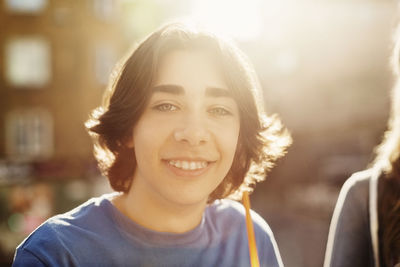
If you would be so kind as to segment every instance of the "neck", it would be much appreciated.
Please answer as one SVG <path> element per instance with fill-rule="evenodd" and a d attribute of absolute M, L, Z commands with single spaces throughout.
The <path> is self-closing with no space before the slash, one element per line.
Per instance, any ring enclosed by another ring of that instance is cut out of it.
<path fill-rule="evenodd" d="M 200 224 L 206 204 L 206 200 L 201 203 L 189 204 L 170 203 L 170 202 L 160 199 L 155 199 L 145 194 L 141 194 L 140 190 L 131 190 L 128 192 L 116 197 L 112 202 L 121 212 L 133 221 L 146 228 L 160 232 L 181 233 L 189 231 L 193 229 Z"/>

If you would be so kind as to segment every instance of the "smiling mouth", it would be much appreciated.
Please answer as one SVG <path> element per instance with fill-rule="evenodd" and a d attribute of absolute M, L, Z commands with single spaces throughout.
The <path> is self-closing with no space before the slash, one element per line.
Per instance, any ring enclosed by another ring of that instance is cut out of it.
<path fill-rule="evenodd" d="M 169 160 L 168 163 L 173 166 L 179 169 L 186 170 L 197 170 L 202 169 L 207 167 L 209 163 L 206 161 L 195 161 L 177 160 Z"/>

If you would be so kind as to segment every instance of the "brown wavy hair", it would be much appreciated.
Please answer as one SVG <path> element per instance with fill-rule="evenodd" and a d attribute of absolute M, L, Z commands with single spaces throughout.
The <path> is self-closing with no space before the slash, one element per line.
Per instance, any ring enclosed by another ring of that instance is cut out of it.
<path fill-rule="evenodd" d="M 252 185 L 264 179 L 268 170 L 272 167 L 275 161 L 284 154 L 291 141 L 290 135 L 282 126 L 277 116 L 266 116 L 263 107 L 263 98 L 254 71 L 246 57 L 232 42 L 205 31 L 180 23 L 173 23 L 165 26 L 154 32 L 143 41 L 116 67 L 111 76 L 111 81 L 105 93 L 102 105 L 93 111 L 85 125 L 94 142 L 94 153 L 103 174 L 108 177 L 111 186 L 115 191 L 128 192 L 131 184 L 136 167 L 136 162 L 134 148 L 129 148 L 125 144 L 132 136 L 132 131 L 142 114 L 151 96 L 151 86 L 156 75 L 160 59 L 169 52 L 173 50 L 200 50 L 206 52 L 215 59 L 232 94 L 238 106 L 240 117 L 240 125 L 239 138 L 232 166 L 223 181 L 209 196 L 209 202 L 221 198 L 229 197 L 239 199 L 243 190 L 252 190 Z"/>
<path fill-rule="evenodd" d="M 379 245 L 381 266 L 393 266 L 397 263 L 400 263 L 400 63 L 400 25 L 394 38 L 396 40 L 393 52 L 392 63 L 395 76 L 397 80 L 395 85 L 392 90 L 391 99 L 391 109 L 388 124 L 388 129 L 385 134 L 382 143 L 377 147 L 376 151 L 377 155 L 374 163 L 383 169 L 383 179 L 379 180 L 378 203 L 379 235 Z"/>

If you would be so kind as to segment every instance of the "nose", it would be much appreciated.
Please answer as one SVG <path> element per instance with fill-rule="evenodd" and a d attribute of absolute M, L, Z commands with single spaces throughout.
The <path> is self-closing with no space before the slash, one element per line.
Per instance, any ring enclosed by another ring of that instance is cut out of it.
<path fill-rule="evenodd" d="M 183 125 L 175 130 L 174 135 L 175 140 L 179 142 L 183 142 L 188 144 L 191 146 L 195 146 L 203 144 L 210 140 L 210 133 L 202 119 L 197 116 L 192 115 L 192 116 L 188 115 L 185 119 Z"/>

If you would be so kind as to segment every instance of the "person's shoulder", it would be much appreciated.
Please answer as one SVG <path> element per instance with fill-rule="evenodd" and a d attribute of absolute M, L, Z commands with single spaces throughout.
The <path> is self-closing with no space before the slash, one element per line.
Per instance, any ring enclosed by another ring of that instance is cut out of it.
<path fill-rule="evenodd" d="M 372 168 L 373 169 L 369 169 L 354 173 L 346 180 L 341 189 L 336 206 L 336 209 L 347 214 L 357 215 L 363 214 L 363 217 L 365 217 L 367 213 L 368 209 L 369 197 L 369 188 L 370 180 L 377 170 Z"/>
<path fill-rule="evenodd" d="M 345 182 L 342 187 L 342 192 L 348 194 L 363 196 L 368 196 L 369 184 L 370 179 L 374 173 L 374 169 L 368 169 L 366 170 L 360 171 L 352 174 Z"/>
<path fill-rule="evenodd" d="M 345 183 L 347 187 L 358 187 L 367 186 L 371 177 L 373 174 L 375 170 L 373 169 L 367 169 L 357 172 L 353 173 L 347 180 Z"/>
<path fill-rule="evenodd" d="M 113 195 L 111 194 L 105 194 L 98 197 L 94 197 L 89 199 L 85 202 L 76 207 L 71 210 L 61 214 L 56 215 L 47 220 L 43 225 L 56 230 L 59 231 L 64 228 L 70 228 L 70 226 L 74 226 L 85 227 L 85 225 L 94 226 L 93 223 L 98 223 L 99 217 L 104 217 L 104 212 L 106 212 L 107 207 L 110 202 L 108 199 Z"/>
<path fill-rule="evenodd" d="M 106 194 L 99 197 L 92 198 L 75 208 L 65 213 L 53 216 L 46 221 L 35 230 L 17 247 L 14 259 L 16 266 L 32 265 L 34 261 L 38 261 L 48 266 L 59 266 L 60 261 L 69 266 L 72 259 L 80 259 L 86 249 L 90 249 L 98 240 L 102 240 L 102 235 L 113 229 L 112 220 L 109 215 L 108 207 L 113 204 L 108 200 L 113 196 L 110 194 Z"/>
<path fill-rule="evenodd" d="M 235 240 L 242 240 L 246 247 L 247 245 L 247 239 L 246 212 L 244 206 L 239 202 L 227 199 L 215 201 L 208 209 L 209 214 L 213 214 L 214 228 L 226 234 L 227 234 Z M 262 266 L 283 266 L 277 245 L 272 231 L 266 221 L 255 211 L 251 210 L 250 212 L 253 224 L 254 232 L 260 259 Z"/>
<path fill-rule="evenodd" d="M 57 221 L 60 220 L 68 221 L 73 220 L 78 220 L 82 218 L 86 218 L 88 215 L 92 215 L 92 213 L 94 213 L 99 210 L 102 210 L 109 203 L 110 203 L 109 199 L 110 199 L 117 193 L 109 193 L 111 194 L 106 194 L 96 197 L 91 198 L 86 201 L 78 206 L 67 212 L 54 216 L 51 220 Z"/>
<path fill-rule="evenodd" d="M 242 227 L 245 227 L 246 221 L 246 215 L 244 206 L 240 203 L 236 201 L 228 199 L 221 199 L 213 202 L 208 208 L 208 212 L 214 220 L 216 224 L 225 225 L 234 225 Z M 262 232 L 272 236 L 272 231 L 267 223 L 258 213 L 252 210 L 250 212 L 256 234 Z"/>
<path fill-rule="evenodd" d="M 18 247 L 18 249 L 26 249 L 31 250 L 38 247 L 58 246 L 67 245 L 66 240 L 70 240 L 77 234 L 73 234 L 83 228 L 90 227 L 98 219 L 99 208 L 110 195 L 102 195 L 102 196 L 90 199 L 73 209 L 65 213 L 56 215 L 48 219 L 30 234 Z"/>
<path fill-rule="evenodd" d="M 231 220 L 240 221 L 245 218 L 245 210 L 242 204 L 236 201 L 228 199 L 218 199 L 208 206 L 206 212 L 214 218 L 218 218 L 218 221 L 223 220 Z"/>

